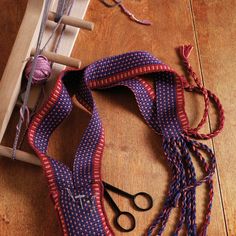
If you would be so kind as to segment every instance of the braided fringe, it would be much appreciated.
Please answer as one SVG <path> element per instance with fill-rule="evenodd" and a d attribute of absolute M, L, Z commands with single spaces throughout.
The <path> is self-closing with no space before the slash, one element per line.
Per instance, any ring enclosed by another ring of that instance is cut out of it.
<path fill-rule="evenodd" d="M 198 186 L 199 185 L 205 182 L 208 186 L 209 192 L 209 201 L 207 207 L 205 219 L 202 227 L 200 231 L 200 236 L 205 236 L 206 234 L 207 228 L 210 223 L 210 220 L 212 205 L 214 193 L 213 190 L 213 182 L 212 177 L 215 172 L 216 165 L 216 161 L 215 156 L 211 149 L 206 145 L 189 139 L 185 137 L 187 145 L 191 151 L 198 159 L 202 164 L 205 172 L 207 174 L 205 178 L 198 182 Z M 210 160 L 210 164 L 208 164 L 203 156 L 199 150 L 203 151 L 204 152 L 209 156 Z"/>
<path fill-rule="evenodd" d="M 167 197 L 162 210 L 147 231 L 147 236 L 156 235 L 162 235 L 165 228 L 172 209 L 179 205 L 181 209 L 180 217 L 174 232 L 173 235 L 177 236 L 185 223 L 187 230 L 187 235 L 193 236 L 197 235 L 196 214 L 196 187 L 201 185 L 202 183 L 206 183 L 209 189 L 209 201 L 207 206 L 205 219 L 199 234 L 202 236 L 206 235 L 208 224 L 209 226 L 213 196 L 213 186 L 212 177 L 215 171 L 216 163 L 215 157 L 211 149 L 205 145 L 196 141 L 190 139 L 184 135 L 179 136 L 181 137 L 164 139 L 163 144 L 165 154 L 173 175 Z M 192 155 L 196 157 L 204 168 L 205 176 L 202 180 L 197 181 L 194 167 L 191 158 Z M 200 151 L 204 152 L 210 159 L 209 165 Z"/>
<path fill-rule="evenodd" d="M 193 128 L 189 128 L 188 132 L 192 133 L 196 133 L 206 122 L 209 110 L 209 105 L 210 103 L 208 94 L 207 90 L 204 86 L 199 78 L 198 78 L 191 65 L 189 62 L 189 58 L 191 53 L 193 49 L 193 46 L 191 45 L 182 45 L 184 46 L 180 47 L 180 51 L 183 61 L 184 64 L 188 72 L 194 80 L 197 86 L 203 95 L 205 104 L 204 113 L 202 118 L 197 127 Z"/>
<path fill-rule="evenodd" d="M 209 139 L 214 137 L 218 135 L 222 130 L 224 126 L 225 117 L 224 116 L 224 111 L 221 103 L 218 97 L 213 93 L 205 88 L 201 81 L 197 76 L 192 67 L 189 61 L 189 58 L 191 53 L 193 49 L 193 46 L 189 45 L 184 45 L 180 47 L 180 54 L 184 64 L 189 74 L 193 79 L 195 81 L 196 85 L 192 85 L 183 77 L 181 77 L 183 83 L 186 90 L 189 91 L 194 91 L 199 93 L 203 95 L 204 99 L 205 106 L 203 116 L 197 127 L 193 128 L 188 127 L 188 129 L 184 131 L 188 136 L 199 139 Z M 219 115 L 219 123 L 217 129 L 208 134 L 202 134 L 198 132 L 203 126 L 206 122 L 208 116 L 210 103 L 211 101 L 215 104 Z"/>
<path fill-rule="evenodd" d="M 197 132 L 189 132 L 189 130 L 187 130 L 186 134 L 191 137 L 196 139 L 200 139 L 205 140 L 210 139 L 216 136 L 223 130 L 224 126 L 225 119 L 223 106 L 222 105 L 219 99 L 214 93 L 209 90 L 207 90 L 208 94 L 209 97 L 212 102 L 212 104 L 214 104 L 218 113 L 218 125 L 217 129 L 216 129 L 211 132 L 207 134 L 205 134 Z M 191 92 L 201 93 L 198 87 L 191 86 L 187 86 L 185 87 L 186 91 Z"/>

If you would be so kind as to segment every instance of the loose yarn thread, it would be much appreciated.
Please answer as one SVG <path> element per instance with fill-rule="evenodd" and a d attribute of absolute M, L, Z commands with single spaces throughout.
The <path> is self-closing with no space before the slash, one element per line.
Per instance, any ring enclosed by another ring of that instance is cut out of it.
<path fill-rule="evenodd" d="M 114 3 L 108 3 L 107 0 L 100 0 L 104 5 L 111 8 L 112 7 L 114 7 L 119 6 L 123 13 L 127 15 L 131 20 L 137 23 L 144 25 L 152 25 L 152 22 L 149 20 L 143 19 L 145 20 L 137 18 L 133 13 L 126 8 L 122 2 L 124 1 L 122 0 L 113 0 Z"/>
<path fill-rule="evenodd" d="M 38 99 L 37 100 L 35 105 L 31 111 L 29 111 L 29 108 L 28 110 L 29 112 L 27 113 L 28 117 L 26 118 L 30 121 L 28 122 L 26 122 L 26 127 L 22 133 L 22 135 L 21 140 L 20 140 L 17 148 L 21 148 L 23 143 L 28 130 L 29 125 L 32 120 L 32 119 L 36 113 L 36 111 L 37 111 L 39 107 L 41 107 L 43 99 L 45 96 L 45 86 L 42 86 L 40 90 L 40 94 Z M 24 99 L 24 94 L 22 94 L 22 102 Z"/>

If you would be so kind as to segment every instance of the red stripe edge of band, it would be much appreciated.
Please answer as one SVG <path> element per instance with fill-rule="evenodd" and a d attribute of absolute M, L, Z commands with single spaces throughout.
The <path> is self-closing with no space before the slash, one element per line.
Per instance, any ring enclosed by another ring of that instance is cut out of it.
<path fill-rule="evenodd" d="M 93 175 L 94 183 L 92 186 L 93 191 L 96 201 L 96 203 L 99 215 L 102 222 L 103 228 L 105 232 L 106 236 L 111 236 L 115 235 L 111 227 L 108 219 L 106 213 L 104 206 L 104 202 L 102 182 L 101 171 L 101 162 L 105 143 L 104 130 L 102 127 L 102 132 L 100 138 L 100 139 L 96 148 L 93 159 Z"/>
<path fill-rule="evenodd" d="M 178 117 L 183 130 L 184 132 L 189 126 L 189 122 L 185 109 L 184 89 L 183 83 L 181 79 L 180 80 L 180 76 L 176 74 L 176 93 L 177 111 Z"/>
<path fill-rule="evenodd" d="M 50 196 L 51 196 L 54 202 L 54 205 L 58 215 L 63 233 L 64 236 L 69 236 L 68 231 L 66 226 L 65 221 L 59 199 L 60 195 L 59 191 L 56 184 L 55 175 L 54 171 L 48 158 L 46 154 L 39 151 L 35 145 L 34 142 L 35 134 L 36 130 L 39 126 L 41 123 L 43 119 L 53 107 L 57 101 L 60 95 L 60 93 L 62 89 L 62 83 L 61 79 L 64 74 L 64 72 L 62 72 L 59 77 L 49 97 L 49 98 L 44 104 L 40 110 L 35 116 L 32 121 L 29 127 L 28 134 L 28 141 L 31 146 L 39 158 L 42 164 L 43 170 L 48 182 L 50 192 Z"/>
<path fill-rule="evenodd" d="M 155 72 L 166 71 L 173 72 L 175 73 L 169 66 L 161 64 L 155 64 L 151 65 L 148 65 L 131 69 L 127 71 L 121 72 L 112 76 L 96 81 L 89 81 L 88 84 L 91 89 L 106 86 L 108 86 L 113 83 L 121 81 L 126 79 L 135 77 L 142 74 L 147 74 Z"/>
<path fill-rule="evenodd" d="M 177 110 L 177 114 L 181 125 L 184 132 L 189 126 L 189 121 L 187 115 L 185 111 L 184 90 L 184 87 L 181 80 L 179 75 L 172 69 L 169 66 L 161 64 L 153 64 L 155 65 L 151 65 L 134 68 L 128 71 L 122 72 L 106 78 L 96 81 L 89 81 L 88 84 L 91 89 L 105 87 L 117 82 L 133 77 L 137 77 L 141 74 L 145 74 L 157 72 L 171 72 L 175 74 L 176 84 L 176 92 Z M 144 84 L 146 89 L 150 96 L 153 100 L 155 99 L 155 95 L 153 94 L 153 90 L 150 85 L 147 84 L 149 83 L 142 83 Z"/>
<path fill-rule="evenodd" d="M 36 115 L 32 121 L 30 125 L 28 133 L 28 137 L 29 143 L 33 149 L 40 159 L 46 177 L 48 182 L 50 191 L 50 195 L 54 202 L 55 209 L 57 210 L 58 216 L 63 233 L 64 236 L 69 236 L 62 210 L 60 204 L 59 197 L 60 199 L 60 194 L 57 188 L 54 171 L 49 161 L 47 156 L 39 151 L 34 144 L 35 133 L 38 127 L 44 118 L 56 103 L 60 95 L 62 88 L 62 83 L 61 78 L 64 74 L 62 73 L 56 83 L 53 89 L 49 98 Z M 104 229 L 107 236 L 112 236 L 114 234 L 107 217 L 105 213 L 103 202 L 103 190 L 101 184 L 101 160 L 103 151 L 101 151 L 104 146 L 104 132 L 102 129 L 102 134 L 95 152 L 93 160 L 94 167 L 93 170 L 93 175 L 94 179 L 99 179 L 99 185 L 94 184 L 92 187 L 96 197 L 96 202 L 98 210 L 102 223 Z"/>

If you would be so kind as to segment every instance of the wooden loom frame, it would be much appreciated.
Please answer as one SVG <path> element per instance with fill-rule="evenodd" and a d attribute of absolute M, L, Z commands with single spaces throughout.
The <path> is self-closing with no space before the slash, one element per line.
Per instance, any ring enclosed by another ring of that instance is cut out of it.
<path fill-rule="evenodd" d="M 20 92 L 22 75 L 27 60 L 34 52 L 34 47 L 36 47 L 36 43 L 42 17 L 43 10 L 45 2 L 44 0 L 28 0 L 27 7 L 13 47 L 1 80 L 0 83 L 0 143 L 1 143 Z M 50 48 L 54 47 L 53 42 L 48 44 L 49 51 L 44 52 L 50 61 L 58 63 L 53 65 L 53 70 L 50 79 L 47 83 L 46 88 L 47 92 L 53 86 L 55 79 L 61 70 L 62 70 L 67 66 L 80 67 L 80 62 L 78 59 L 70 58 L 71 53 L 80 28 L 91 30 L 93 29 L 93 23 L 82 20 L 87 10 L 90 0 L 75 0 L 74 4 L 71 10 L 70 16 L 62 16 L 62 23 L 67 25 L 58 48 L 57 54 L 50 52 Z M 53 0 L 48 17 L 48 20 L 44 34 L 43 42 L 46 42 L 55 24 L 53 21 L 55 17 L 55 10 L 57 5 L 57 1 Z M 16 160 L 19 160 L 36 165 L 40 165 L 39 159 L 34 155 L 18 150 L 16 152 Z M 38 97 L 39 92 L 39 88 L 32 88 L 30 99 L 28 105 L 31 109 L 33 107 Z M 12 148 L 0 145 L 0 156 L 8 157 L 11 158 L 12 154 Z M 54 39 L 59 35 L 54 35 Z"/>

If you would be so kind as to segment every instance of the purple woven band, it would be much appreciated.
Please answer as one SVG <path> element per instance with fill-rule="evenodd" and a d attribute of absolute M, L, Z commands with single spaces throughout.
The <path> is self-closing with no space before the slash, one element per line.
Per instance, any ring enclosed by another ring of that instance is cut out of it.
<path fill-rule="evenodd" d="M 40 158 L 46 175 L 51 195 L 58 214 L 64 235 L 114 235 L 105 213 L 103 205 L 103 188 L 101 180 L 101 161 L 104 145 L 104 132 L 97 108 L 92 96 L 91 89 L 105 89 L 110 87 L 121 86 L 127 87 L 133 92 L 140 111 L 147 124 L 158 134 L 162 134 L 164 150 L 174 176 L 170 188 L 167 198 L 162 211 L 155 219 L 147 231 L 148 235 L 154 233 L 161 236 L 171 211 L 176 205 L 176 201 L 180 204 L 182 209 L 180 219 L 175 232 L 176 236 L 185 223 L 189 235 L 196 235 L 196 223 L 195 188 L 202 183 L 197 181 L 190 155 L 190 151 L 194 152 L 200 159 L 199 149 L 206 151 L 214 158 L 212 152 L 206 146 L 190 140 L 182 133 L 188 122 L 184 109 L 183 86 L 180 77 L 166 65 L 147 52 L 133 52 L 97 61 L 81 71 L 65 71 L 61 74 L 49 99 L 43 107 L 34 118 L 29 128 L 29 143 Z M 72 108 L 71 94 L 75 94 L 77 99 L 91 114 L 91 119 L 87 128 L 84 133 L 80 144 L 77 149 L 72 170 L 46 153 L 50 136 L 56 128 L 69 114 Z M 142 78 L 149 74 L 153 77 L 154 89 Z M 208 183 L 212 192 L 211 176 L 204 181 Z"/>

